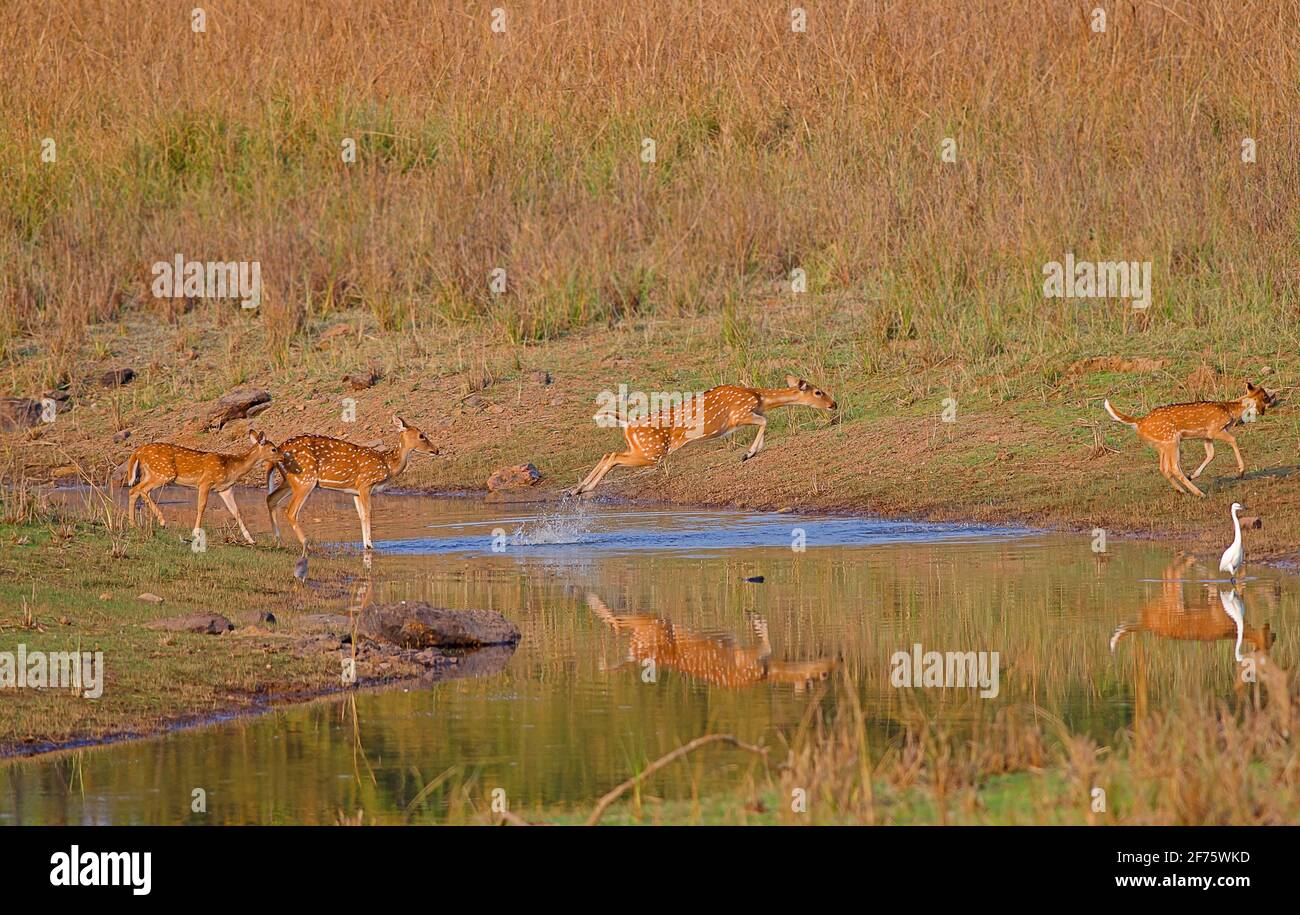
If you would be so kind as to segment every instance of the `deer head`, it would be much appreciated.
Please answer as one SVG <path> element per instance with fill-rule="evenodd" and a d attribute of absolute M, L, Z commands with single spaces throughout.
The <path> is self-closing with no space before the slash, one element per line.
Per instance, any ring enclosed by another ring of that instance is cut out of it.
<path fill-rule="evenodd" d="M 250 429 L 247 434 L 253 449 L 255 459 L 269 464 L 275 464 L 286 460 L 285 454 L 279 450 L 277 446 L 265 437 L 264 433 Z"/>
<path fill-rule="evenodd" d="M 1264 413 L 1266 409 L 1276 403 L 1277 397 L 1275 393 L 1271 393 L 1262 387 L 1247 381 L 1246 392 L 1239 400 L 1243 407 L 1242 422 L 1248 422 L 1253 420 Z"/>
<path fill-rule="evenodd" d="M 788 374 L 785 379 L 788 387 L 797 390 L 798 394 L 793 402 L 811 407 L 833 411 L 837 410 L 837 403 L 829 394 L 815 387 L 805 380 Z"/>
<path fill-rule="evenodd" d="M 400 435 L 400 441 L 401 449 L 404 453 L 419 452 L 435 455 L 440 453 L 440 449 L 432 443 L 422 431 L 415 427 L 406 423 L 400 416 L 394 415 L 394 424 Z"/>

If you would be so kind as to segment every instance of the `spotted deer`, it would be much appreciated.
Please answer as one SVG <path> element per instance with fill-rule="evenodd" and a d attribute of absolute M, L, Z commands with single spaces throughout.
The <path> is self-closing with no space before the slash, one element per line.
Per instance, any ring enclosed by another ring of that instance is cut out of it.
<path fill-rule="evenodd" d="M 267 507 L 277 539 L 282 542 L 280 529 L 275 513 L 279 503 L 289 498 L 285 516 L 301 544 L 305 556 L 308 541 L 298 522 L 298 516 L 315 487 L 351 494 L 360 520 L 364 547 L 372 551 L 370 511 L 372 494 L 380 491 L 405 470 L 412 453 L 438 454 L 441 450 L 432 444 L 421 430 L 394 416 L 394 423 L 400 435 L 397 447 L 383 451 L 320 435 L 301 435 L 288 440 L 280 447 L 284 457 L 267 472 Z M 277 473 L 281 478 L 279 484 L 274 485 Z"/>
<path fill-rule="evenodd" d="M 801 692 L 811 683 L 828 679 L 837 662 L 829 658 L 795 661 L 780 660 L 773 657 L 765 620 L 752 614 L 749 622 L 758 640 L 758 646 L 746 648 L 740 646 L 735 638 L 727 635 L 702 635 L 662 617 L 644 613 L 615 613 L 595 593 L 587 593 L 587 603 L 593 613 L 615 631 L 630 633 L 628 660 L 634 662 L 652 661 L 658 666 L 726 688 L 738 688 L 765 682 L 793 685 L 796 692 Z"/>
<path fill-rule="evenodd" d="M 1237 462 L 1239 475 L 1244 474 L 1245 466 L 1235 438 L 1228 430 L 1233 426 L 1253 421 L 1277 400 L 1275 395 L 1252 383 L 1247 383 L 1246 393 L 1237 399 L 1216 402 L 1206 401 L 1170 405 L 1157 408 L 1140 418 L 1124 414 L 1112 407 L 1108 399 L 1104 403 L 1105 410 L 1114 420 L 1133 427 L 1140 438 L 1154 447 L 1158 451 L 1161 471 L 1176 491 L 1203 497 L 1204 493 L 1183 473 L 1179 461 L 1179 447 L 1183 439 L 1203 439 L 1205 446 L 1205 459 L 1190 477 L 1196 480 L 1215 456 L 1214 441 L 1226 442 L 1232 447 Z"/>
<path fill-rule="evenodd" d="M 260 432 L 250 430 L 248 434 L 251 447 L 247 453 L 235 455 L 202 451 L 165 443 L 152 443 L 139 448 L 128 458 L 126 476 L 129 484 L 128 519 L 135 524 L 137 502 L 142 499 L 163 527 L 167 521 L 149 493 L 169 483 L 197 489 L 197 512 L 193 532 L 196 537 L 201 535 L 203 518 L 209 494 L 216 491 L 237 522 L 243 538 L 250 544 L 255 542 L 240 516 L 234 495 L 230 490 L 238 479 L 259 463 L 273 464 L 283 459 L 285 455 Z"/>
<path fill-rule="evenodd" d="M 668 455 L 694 442 L 727 436 L 743 426 L 756 426 L 758 431 L 753 443 L 741 458 L 742 462 L 752 459 L 763 446 L 767 412 L 781 407 L 799 405 L 834 411 L 838 406 L 831 396 L 802 379 L 786 375 L 787 388 L 758 388 L 724 385 L 705 391 L 698 406 L 679 406 L 668 412 L 642 417 L 625 425 L 623 432 L 627 447 L 624 451 L 607 453 L 585 478 L 567 494 L 576 495 L 592 491 L 615 466 L 639 467 L 656 465 Z"/>

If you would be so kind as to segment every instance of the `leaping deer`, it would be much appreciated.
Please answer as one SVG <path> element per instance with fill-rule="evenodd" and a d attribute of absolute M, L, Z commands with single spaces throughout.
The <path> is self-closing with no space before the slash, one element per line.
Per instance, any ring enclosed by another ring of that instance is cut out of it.
<path fill-rule="evenodd" d="M 609 452 L 568 495 L 577 495 L 592 491 L 615 466 L 639 467 L 656 465 L 669 454 L 691 443 L 729 435 L 741 426 L 756 426 L 758 431 L 753 443 L 741 458 L 742 462 L 754 457 L 763 446 L 767 412 L 784 406 L 801 405 L 834 411 L 838 406 L 831 396 L 802 379 L 786 375 L 787 388 L 758 388 L 724 385 L 703 392 L 701 404 L 689 411 L 685 407 L 675 408 L 669 413 L 645 417 L 625 425 L 623 432 L 627 447 L 623 452 Z M 688 422 L 688 412 L 694 415 Z"/>
<path fill-rule="evenodd" d="M 251 448 L 247 453 L 236 455 L 202 451 L 165 443 L 152 443 L 139 448 L 128 458 L 126 475 L 129 485 L 128 518 L 134 526 L 137 504 L 140 499 L 150 508 L 161 526 L 166 526 L 166 521 L 161 511 L 150 495 L 153 490 L 172 482 L 185 487 L 197 489 L 197 513 L 193 531 L 196 537 L 201 534 L 202 520 L 210 492 L 216 491 L 237 522 L 245 542 L 254 543 L 254 539 L 242 520 L 231 488 L 240 477 L 260 462 L 273 464 L 284 459 L 284 454 L 261 433 L 250 430 L 248 434 Z"/>
<path fill-rule="evenodd" d="M 282 542 L 280 530 L 275 514 L 276 507 L 291 493 L 292 497 L 285 511 L 285 516 L 302 545 L 304 556 L 307 550 L 307 540 L 298 522 L 298 516 L 308 498 L 317 486 L 351 494 L 359 516 L 365 550 L 372 550 L 370 515 L 370 498 L 404 471 L 413 452 L 439 454 L 439 449 L 430 442 L 422 431 L 394 415 L 394 423 L 401 436 L 395 449 L 381 451 L 326 436 L 308 435 L 294 437 L 282 444 L 283 459 L 267 472 L 267 506 L 278 541 Z M 278 486 L 272 487 L 277 471 L 282 478 Z"/>

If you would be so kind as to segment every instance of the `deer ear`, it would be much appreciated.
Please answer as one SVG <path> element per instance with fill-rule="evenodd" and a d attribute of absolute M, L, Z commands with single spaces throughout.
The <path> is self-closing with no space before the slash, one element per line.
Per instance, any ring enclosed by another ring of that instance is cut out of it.
<path fill-rule="evenodd" d="M 252 444 L 257 445 L 261 443 L 260 438 L 260 434 L 252 429 L 249 429 L 247 434 Z"/>
<path fill-rule="evenodd" d="M 804 391 L 810 390 L 810 386 L 806 380 L 800 379 L 798 381 L 798 386 L 799 390 Z"/>
<path fill-rule="evenodd" d="M 407 429 L 407 425 L 401 418 L 395 414 L 393 417 L 394 425 L 399 432 L 403 432 Z"/>
<path fill-rule="evenodd" d="M 792 375 L 787 374 L 785 377 L 786 386 L 791 388 L 798 387 L 800 383 L 800 379 Z"/>

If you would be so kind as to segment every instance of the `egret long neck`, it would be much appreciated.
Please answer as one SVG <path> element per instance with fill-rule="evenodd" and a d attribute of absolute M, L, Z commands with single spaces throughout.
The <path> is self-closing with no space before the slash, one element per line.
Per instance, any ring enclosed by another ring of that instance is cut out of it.
<path fill-rule="evenodd" d="M 1234 546 L 1239 545 L 1241 541 L 1242 533 L 1240 520 L 1238 516 L 1238 510 L 1234 508 L 1232 511 L 1232 516 L 1234 524 Z"/>

